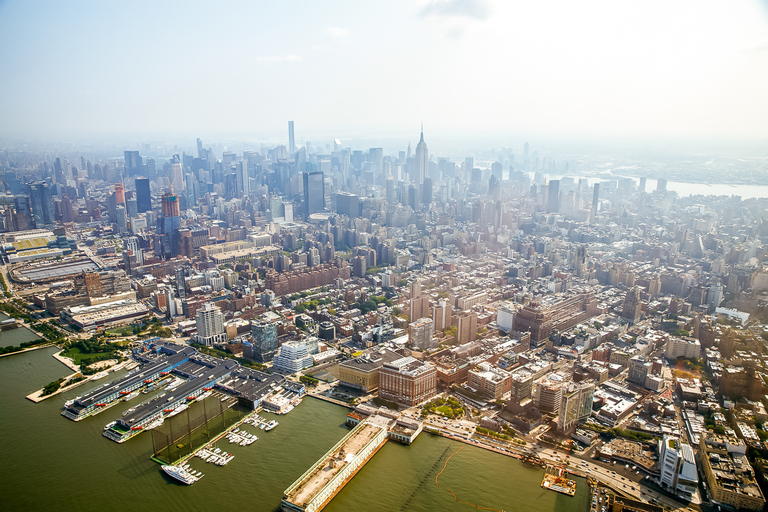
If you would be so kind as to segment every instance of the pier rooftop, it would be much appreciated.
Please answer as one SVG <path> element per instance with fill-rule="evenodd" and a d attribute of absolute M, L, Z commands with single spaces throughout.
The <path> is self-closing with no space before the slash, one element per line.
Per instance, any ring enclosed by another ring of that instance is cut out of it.
<path fill-rule="evenodd" d="M 189 379 L 174 390 L 136 407 L 134 411 L 119 419 L 118 423 L 125 430 L 138 425 L 145 425 L 162 415 L 165 408 L 174 408 L 186 402 L 188 397 L 202 394 L 204 387 L 213 387 L 215 383 L 230 374 L 238 365 L 237 361 L 227 360 L 221 360 L 211 361 L 190 359 L 173 371 Z"/>
<path fill-rule="evenodd" d="M 362 451 L 381 434 L 382 430 L 386 430 L 389 419 L 382 417 L 368 420 L 357 427 L 321 459 L 305 474 L 301 480 L 288 489 L 283 501 L 286 501 L 304 511 L 314 499 L 345 467 L 348 463 L 352 462 L 356 455 Z"/>
<path fill-rule="evenodd" d="M 156 360 L 147 365 L 139 371 L 125 376 L 120 379 L 110 382 L 85 394 L 76 400 L 68 408 L 73 417 L 78 417 L 85 411 L 93 410 L 96 403 L 108 403 L 116 400 L 121 397 L 121 392 L 132 391 L 144 387 L 147 380 L 155 381 L 162 372 L 169 372 L 179 365 L 188 360 L 190 356 L 197 352 L 192 348 L 177 346 L 180 350 L 174 351 L 170 354 Z"/>

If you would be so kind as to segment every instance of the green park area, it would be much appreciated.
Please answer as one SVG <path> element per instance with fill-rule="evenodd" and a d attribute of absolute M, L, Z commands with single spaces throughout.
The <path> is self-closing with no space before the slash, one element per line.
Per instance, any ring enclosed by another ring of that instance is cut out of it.
<path fill-rule="evenodd" d="M 430 402 L 424 406 L 422 414 L 424 416 L 431 414 L 438 414 L 450 418 L 457 418 L 463 416 L 464 412 L 464 409 L 459 401 L 452 397 L 446 398 L 438 398 Z"/>
<path fill-rule="evenodd" d="M 102 344 L 97 341 L 85 340 L 72 343 L 62 354 L 62 356 L 70 358 L 78 365 L 82 365 L 86 366 L 96 362 L 120 357 L 116 353 L 116 346 L 109 344 Z"/>

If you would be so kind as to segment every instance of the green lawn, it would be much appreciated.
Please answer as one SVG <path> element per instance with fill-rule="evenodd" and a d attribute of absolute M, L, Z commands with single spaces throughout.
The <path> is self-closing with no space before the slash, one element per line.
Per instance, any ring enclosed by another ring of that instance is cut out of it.
<path fill-rule="evenodd" d="M 446 405 L 444 405 L 437 408 L 436 411 L 445 416 L 452 416 L 453 414 L 453 410 L 450 406 Z"/>
<path fill-rule="evenodd" d="M 111 329 L 106 331 L 106 334 L 110 335 L 127 336 L 133 334 L 133 330 L 134 326 L 132 325 L 127 325 L 119 328 Z"/>
<path fill-rule="evenodd" d="M 78 347 L 69 347 L 62 355 L 66 357 L 72 358 L 75 364 L 79 365 L 83 364 L 88 365 L 92 359 L 111 353 L 114 350 L 110 349 L 103 352 L 83 354 Z"/>

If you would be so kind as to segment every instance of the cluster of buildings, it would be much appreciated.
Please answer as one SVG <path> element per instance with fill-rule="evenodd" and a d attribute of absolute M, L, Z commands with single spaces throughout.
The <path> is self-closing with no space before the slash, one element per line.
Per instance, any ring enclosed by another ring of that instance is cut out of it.
<path fill-rule="evenodd" d="M 657 478 L 673 493 L 690 498 L 698 475 L 704 475 L 716 501 L 741 504 L 727 492 L 744 495 L 749 509 L 755 504 L 749 462 L 718 446 L 711 434 L 723 428 L 746 445 L 768 451 L 764 429 L 767 364 L 763 323 L 768 319 L 768 223 L 763 218 L 767 200 L 720 196 L 682 198 L 667 190 L 661 175 L 652 191 L 646 178 L 617 177 L 598 180 L 576 177 L 595 161 L 564 161 L 525 146 L 521 153 L 505 147 L 489 159 L 469 156 L 462 161 L 430 154 L 423 132 L 416 147 L 388 155 L 383 148 L 356 150 L 341 144 L 295 146 L 255 146 L 236 152 L 198 142 L 190 154 L 176 148 L 148 146 L 116 158 L 40 154 L 0 158 L 0 176 L 8 198 L 0 208 L 0 254 L 15 294 L 82 330 L 103 329 L 149 317 L 161 318 L 176 339 L 217 348 L 267 367 L 277 375 L 299 375 L 328 369 L 343 386 L 413 408 L 442 393 L 455 395 L 493 424 L 509 426 L 524 434 L 591 440 L 589 427 L 633 429 L 659 438 Z"/>

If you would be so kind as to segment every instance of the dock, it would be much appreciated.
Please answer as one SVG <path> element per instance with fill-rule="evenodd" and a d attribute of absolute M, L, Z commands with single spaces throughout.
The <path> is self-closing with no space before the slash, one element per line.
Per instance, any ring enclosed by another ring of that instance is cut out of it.
<path fill-rule="evenodd" d="M 555 491 L 570 496 L 574 496 L 576 489 L 576 481 L 567 478 L 567 473 L 564 468 L 548 467 L 544 476 L 541 487 L 546 489 Z"/>
<path fill-rule="evenodd" d="M 360 423 L 355 427 L 285 491 L 280 507 L 283 512 L 317 512 L 323 509 L 344 486 L 386 442 L 388 438 L 386 424 L 382 425 L 375 421 L 367 420 Z"/>

